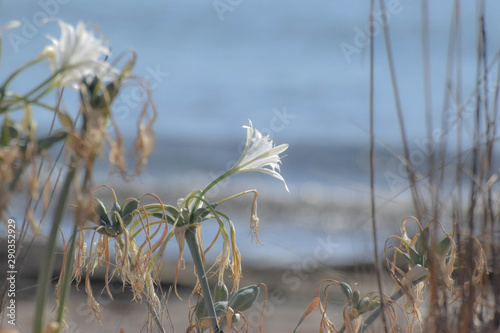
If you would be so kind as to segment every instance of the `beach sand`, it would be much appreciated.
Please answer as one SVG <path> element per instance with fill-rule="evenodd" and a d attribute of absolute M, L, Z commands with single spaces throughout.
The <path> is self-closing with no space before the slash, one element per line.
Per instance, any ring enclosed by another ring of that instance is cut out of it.
<path fill-rule="evenodd" d="M 308 305 L 318 293 L 318 287 L 323 280 L 328 279 L 342 280 L 354 286 L 354 282 L 359 282 L 362 293 L 376 289 L 373 271 L 369 266 L 360 267 L 320 267 L 308 270 L 263 268 L 244 266 L 240 286 L 262 283 L 267 285 L 268 295 L 263 314 L 262 332 L 292 332 Z M 94 316 L 90 314 L 83 283 L 79 286 L 79 290 L 72 285 L 66 320 L 67 328 L 66 332 L 151 332 L 152 322 L 145 302 L 135 302 L 127 286 L 123 291 L 121 282 L 114 280 L 109 284 L 114 300 L 111 300 L 104 289 L 103 278 L 103 271 L 97 271 L 92 280 L 94 296 L 101 305 L 102 317 L 100 324 Z M 16 328 L 20 332 L 31 332 L 34 309 L 34 296 L 36 289 L 38 265 L 44 244 L 35 243 L 25 257 L 25 262 L 16 282 L 16 326 L 9 325 L 5 317 L 0 326 L 4 329 Z M 173 292 L 168 296 L 164 323 L 167 332 L 185 332 L 188 325 L 188 298 L 194 284 L 193 269 L 188 263 L 180 273 L 178 287 L 182 301 L 177 298 Z M 342 308 L 346 301 L 339 288 L 332 288 L 328 301 L 328 315 L 339 328 L 342 322 Z M 255 305 L 244 312 L 250 327 L 248 332 L 258 332 L 260 316 L 264 299 L 263 288 Z M 300 326 L 299 332 L 318 332 L 321 318 L 318 308 Z M 162 271 L 162 289 L 166 296 L 172 284 L 174 271 L 174 262 L 165 265 Z M 46 316 L 48 321 L 53 320 L 55 313 L 54 309 L 55 299 L 51 297 Z M 55 278 L 60 267 L 61 255 L 56 259 Z"/>

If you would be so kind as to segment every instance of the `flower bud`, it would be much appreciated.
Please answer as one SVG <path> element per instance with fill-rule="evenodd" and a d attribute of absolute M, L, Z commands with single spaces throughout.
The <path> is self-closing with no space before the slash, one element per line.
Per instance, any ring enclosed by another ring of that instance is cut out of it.
<path fill-rule="evenodd" d="M 359 302 L 358 309 L 358 310 L 360 314 L 365 312 L 368 311 L 370 305 L 370 301 L 369 297 L 365 297 Z"/>
<path fill-rule="evenodd" d="M 129 200 L 122 208 L 122 215 L 123 221 L 126 227 L 132 220 L 132 215 L 133 211 L 137 209 L 139 205 L 139 203 L 135 200 Z"/>
<path fill-rule="evenodd" d="M 368 311 L 372 311 L 376 309 L 376 308 L 380 306 L 381 303 L 380 300 L 376 300 L 378 301 L 374 301 L 369 304 L 367 312 Z"/>
<path fill-rule="evenodd" d="M 356 308 L 358 307 L 360 299 L 360 294 L 359 290 L 355 290 L 353 293 L 351 301 L 351 307 Z"/>
<path fill-rule="evenodd" d="M 111 223 L 107 214 L 107 213 L 106 209 L 104 205 L 99 199 L 95 199 L 96 201 L 95 211 L 98 216 L 99 216 L 101 225 L 106 225 L 110 226 L 112 224 Z"/>
<path fill-rule="evenodd" d="M 348 300 L 350 301 L 352 297 L 352 290 L 350 286 L 346 283 L 342 282 L 340 285 L 340 287 L 343 293 L 347 299 Z"/>
<path fill-rule="evenodd" d="M 222 317 L 226 314 L 228 307 L 228 303 L 229 302 L 225 301 L 214 302 L 214 307 L 216 314 L 217 317 Z"/>
<path fill-rule="evenodd" d="M 229 300 L 229 306 L 236 311 L 243 311 L 251 307 L 257 298 L 259 293 L 259 288 L 255 285 L 252 285 L 239 289 Z"/>
<path fill-rule="evenodd" d="M 199 321 L 204 317 L 206 317 L 205 301 L 203 297 L 201 297 L 196 308 L 195 312 L 195 316 L 198 321 Z"/>
<path fill-rule="evenodd" d="M 235 323 L 237 323 L 241 318 L 241 314 L 237 313 L 235 313 L 232 318 L 232 322 Z"/>
<path fill-rule="evenodd" d="M 217 284 L 214 289 L 214 294 L 213 296 L 214 302 L 223 301 L 227 301 L 228 299 L 228 290 L 224 283 L 217 283 Z"/>

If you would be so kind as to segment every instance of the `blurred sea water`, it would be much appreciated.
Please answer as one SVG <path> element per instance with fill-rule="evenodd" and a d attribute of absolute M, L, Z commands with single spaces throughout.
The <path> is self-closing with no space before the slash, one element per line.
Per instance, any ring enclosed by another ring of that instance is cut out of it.
<path fill-rule="evenodd" d="M 336 244 L 326 264 L 345 264 L 354 258 L 359 262 L 370 261 L 372 249 L 367 207 L 368 199 L 368 139 L 369 56 L 366 38 L 369 6 L 366 2 L 302 1 L 224 1 L 96 1 L 60 0 L 16 1 L 0 0 L 0 27 L 13 19 L 21 20 L 23 26 L 4 35 L 0 74 L 1 81 L 13 70 L 39 53 L 48 42 L 46 35 L 59 36 L 57 24 L 40 22 L 44 18 L 59 18 L 74 24 L 80 20 L 94 27 L 107 38 L 115 56 L 123 50 L 132 48 L 139 54 L 135 74 L 146 76 L 153 89 L 153 96 L 159 112 L 156 125 L 157 143 L 145 172 L 129 185 L 139 192 L 158 191 L 180 197 L 192 190 L 206 185 L 239 158 L 246 133 L 241 127 L 251 119 L 255 127 L 274 138 L 277 144 L 290 143 L 283 160 L 282 173 L 292 191 L 288 196 L 280 182 L 262 175 L 238 175 L 221 193 L 256 187 L 260 192 L 259 200 L 277 203 L 282 209 L 271 215 L 272 208 L 265 208 L 261 239 L 267 245 L 263 248 L 250 247 L 245 223 L 238 229 L 244 245 L 242 250 L 258 262 L 264 258 L 273 265 L 277 260 L 283 265 L 313 255 L 321 244 Z M 426 142 L 422 74 L 420 4 L 417 0 L 388 1 L 386 14 L 391 35 L 407 131 L 412 150 L 424 156 L 435 143 Z M 380 202 L 391 202 L 383 227 L 396 227 L 406 212 L 393 216 L 393 204 L 407 208 L 408 198 L 404 197 L 405 177 L 398 160 L 384 146 L 399 147 L 400 139 L 382 32 L 375 33 L 375 134 L 379 141 L 376 165 L 376 182 Z M 446 55 L 453 1 L 430 2 L 430 36 L 434 125 L 439 130 L 445 79 Z M 475 67 L 475 8 L 473 2 L 462 5 L 463 58 L 464 94 L 473 90 Z M 141 100 L 129 86 L 118 101 L 116 117 L 130 151 Z M 494 16 L 486 16 L 489 52 L 496 52 L 500 41 L 500 22 Z M 31 81 L 48 74 L 46 66 L 40 66 L 13 84 L 12 88 L 27 92 Z M 42 110 L 35 114 L 42 129 L 50 124 L 51 115 Z M 99 181 L 120 184 L 121 180 L 108 176 L 104 166 L 99 173 Z M 486 2 L 487 14 L 500 12 L 500 2 Z M 355 213 L 335 214 L 335 203 L 351 208 Z M 236 216 L 238 220 L 247 221 L 246 212 Z M 296 215 L 285 213 L 303 205 Z M 70 98 L 64 107 L 72 111 Z M 171 188 L 179 191 L 178 195 L 168 192 Z"/>

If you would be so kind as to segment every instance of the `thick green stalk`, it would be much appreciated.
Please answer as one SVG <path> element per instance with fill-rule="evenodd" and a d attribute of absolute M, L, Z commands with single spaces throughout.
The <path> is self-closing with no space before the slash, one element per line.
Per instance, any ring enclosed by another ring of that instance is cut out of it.
<path fill-rule="evenodd" d="M 216 314 L 210 289 L 206 275 L 199 247 L 198 241 L 196 235 L 196 228 L 192 227 L 186 230 L 185 234 L 185 238 L 190 250 L 194 263 L 197 275 L 201 286 L 206 307 L 211 324 L 213 332 L 216 333 L 222 333 L 218 326 Z"/>
<path fill-rule="evenodd" d="M 373 323 L 378 317 L 381 313 L 382 307 L 378 306 L 364 322 L 362 328 L 361 332 L 362 331 Z M 403 290 L 404 289 L 400 288 L 390 297 L 390 300 L 394 301 L 394 302 L 398 300 L 403 296 Z M 414 286 L 427 279 L 427 275 L 411 282 Z M 340 330 L 339 333 L 343 332 L 343 330 Z"/>
<path fill-rule="evenodd" d="M 378 306 L 365 321 L 363 327 L 363 329 L 371 325 L 378 317 L 381 313 L 382 307 Z M 389 298 L 393 301 L 397 301 L 403 294 L 403 289 L 399 289 Z"/>
<path fill-rule="evenodd" d="M 59 196 L 49 238 L 46 246 L 42 263 L 41 263 L 35 300 L 35 314 L 33 322 L 33 333 L 42 333 L 44 329 L 45 310 L 46 302 L 50 288 L 52 275 L 53 271 L 54 255 L 57 237 L 59 229 L 64 213 L 67 199 L 69 195 L 70 188 L 75 176 L 76 170 L 76 166 L 72 166 L 68 172 Z"/>
<path fill-rule="evenodd" d="M 74 257 L 74 253 L 75 249 L 77 236 L 78 232 L 78 226 L 76 222 L 75 223 L 72 235 L 66 255 L 65 269 L 63 279 L 60 286 L 59 285 L 60 290 L 58 310 L 57 315 L 57 322 L 59 323 L 59 327 L 56 333 L 58 333 L 61 331 L 64 318 L 65 306 L 66 302 L 69 297 L 69 293 L 68 293 L 71 281 L 71 277 L 73 272 Z"/>

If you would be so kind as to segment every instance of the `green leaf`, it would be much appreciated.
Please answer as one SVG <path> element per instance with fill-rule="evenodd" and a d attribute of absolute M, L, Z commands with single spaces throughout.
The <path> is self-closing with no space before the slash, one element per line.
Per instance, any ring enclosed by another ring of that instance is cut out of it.
<path fill-rule="evenodd" d="M 430 236 L 430 232 L 429 227 L 425 227 L 427 228 L 423 229 L 417 241 L 415 248 L 417 252 L 421 255 L 423 255 L 426 251 L 429 245 Z"/>
<path fill-rule="evenodd" d="M 71 130 L 73 129 L 73 121 L 72 119 L 67 113 L 63 112 L 58 112 L 57 114 L 59 119 L 61 123 L 66 129 Z"/>
<path fill-rule="evenodd" d="M 447 253 L 451 245 L 451 241 L 449 237 L 445 237 L 436 245 L 435 252 L 438 256 L 442 256 Z"/>
<path fill-rule="evenodd" d="M 397 253 L 402 256 L 402 257 L 410 267 L 413 267 L 416 263 L 413 262 L 409 255 L 410 254 L 405 253 L 398 249 L 395 250 L 399 252 Z"/>
<path fill-rule="evenodd" d="M 209 218 L 209 216 L 212 212 L 212 210 L 211 209 L 207 207 L 202 207 L 204 208 L 199 208 L 195 211 L 193 219 L 193 221 L 200 222 L 204 220 Z M 212 204 L 210 205 L 215 211 L 215 208 L 219 205 L 217 204 Z"/>
<path fill-rule="evenodd" d="M 111 226 L 111 222 L 108 217 L 106 209 L 104 205 L 100 200 L 96 198 L 96 204 L 95 209 L 96 213 L 100 218 L 101 225 L 107 226 Z"/>
<path fill-rule="evenodd" d="M 9 144 L 11 136 L 10 133 L 9 127 L 11 127 L 11 121 L 9 116 L 7 115 L 4 120 L 4 122 L 2 126 L 2 130 L 1 134 L 0 143 L 2 146 L 6 146 Z"/>
<path fill-rule="evenodd" d="M 421 264 L 421 257 L 413 248 L 409 247 L 408 249 L 411 260 L 414 264 Z"/>
<path fill-rule="evenodd" d="M 183 208 L 181 212 L 180 219 L 183 224 L 185 224 L 191 222 L 190 219 L 189 214 L 190 216 L 189 211 L 187 208 Z"/>
<path fill-rule="evenodd" d="M 139 205 L 138 201 L 137 201 L 133 199 L 128 200 L 130 201 L 126 201 L 123 206 L 121 211 L 121 215 L 123 220 L 124 225 L 127 226 L 131 223 L 132 219 L 132 213 L 137 209 Z"/>
<path fill-rule="evenodd" d="M 68 133 L 64 131 L 60 131 L 52 135 L 38 140 L 37 143 L 37 148 L 39 152 L 40 152 L 49 148 L 56 143 L 67 138 Z"/>
<path fill-rule="evenodd" d="M 152 216 L 159 219 L 164 220 L 166 219 L 167 223 L 171 224 L 172 226 L 175 222 L 175 218 L 174 220 L 169 214 L 165 215 L 162 213 L 152 213 L 151 216 Z"/>

